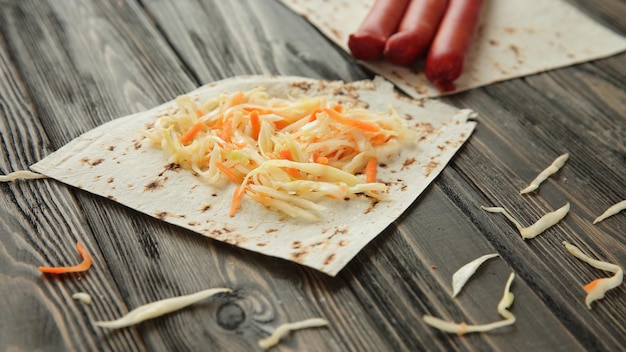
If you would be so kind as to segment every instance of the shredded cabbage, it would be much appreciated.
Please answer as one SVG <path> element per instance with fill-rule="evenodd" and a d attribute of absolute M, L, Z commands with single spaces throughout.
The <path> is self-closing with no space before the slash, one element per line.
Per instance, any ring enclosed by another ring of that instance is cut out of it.
<path fill-rule="evenodd" d="M 374 157 L 378 163 L 386 163 L 399 154 L 401 148 L 415 140 L 415 133 L 407 127 L 404 120 L 391 107 L 388 113 L 376 113 L 366 109 L 332 103 L 328 97 L 279 98 L 270 96 L 262 86 L 249 91 L 224 94 L 204 102 L 198 102 L 186 95 L 176 98 L 174 107 L 158 118 L 150 129 L 141 132 L 157 147 L 162 149 L 168 156 L 168 162 L 179 164 L 182 168 L 192 171 L 209 184 L 219 186 L 232 182 L 238 184 L 243 193 L 267 207 L 291 216 L 319 221 L 322 208 L 316 203 L 327 198 L 351 198 L 360 193 L 380 200 L 384 197 L 388 187 L 380 182 L 366 182 L 363 174 L 368 161 Z"/>

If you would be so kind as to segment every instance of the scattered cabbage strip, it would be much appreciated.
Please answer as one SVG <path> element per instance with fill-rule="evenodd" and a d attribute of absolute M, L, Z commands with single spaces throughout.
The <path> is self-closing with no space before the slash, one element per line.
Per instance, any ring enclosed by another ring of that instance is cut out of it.
<path fill-rule="evenodd" d="M 72 298 L 80 301 L 85 304 L 91 304 L 92 300 L 91 296 L 89 294 L 82 292 L 77 292 L 72 295 Z"/>
<path fill-rule="evenodd" d="M 42 174 L 41 174 L 26 170 L 19 170 L 21 171 L 16 171 L 8 174 L 6 175 L 0 175 L 0 182 L 8 182 L 16 180 L 25 179 L 33 179 L 48 178 L 48 177 Z"/>
<path fill-rule="evenodd" d="M 79 264 L 74 266 L 64 267 L 49 267 L 39 266 L 38 268 L 42 273 L 61 274 L 79 272 L 83 272 L 88 270 L 92 266 L 93 260 L 91 256 L 86 250 L 80 242 L 76 242 L 77 250 L 83 259 L 83 261 Z"/>
<path fill-rule="evenodd" d="M 321 318 L 312 318 L 298 322 L 284 324 L 275 329 L 273 333 L 269 337 L 262 339 L 258 342 L 259 347 L 264 349 L 268 349 L 278 344 L 280 339 L 284 337 L 292 331 L 302 329 L 309 328 L 327 326 L 329 321 Z"/>
<path fill-rule="evenodd" d="M 161 316 L 181 309 L 208 297 L 212 296 L 218 293 L 227 292 L 232 292 L 231 288 L 213 288 L 186 295 L 160 300 L 135 308 L 119 319 L 111 321 L 104 321 L 94 322 L 93 324 L 99 327 L 113 329 L 122 328 L 137 324 L 146 320 Z"/>
<path fill-rule="evenodd" d="M 485 211 L 504 214 L 516 227 L 519 231 L 523 239 L 530 239 L 535 237 L 556 224 L 568 214 L 570 207 L 568 202 L 564 206 L 554 211 L 545 214 L 535 223 L 525 228 L 502 207 L 480 207 Z"/>
<path fill-rule="evenodd" d="M 514 295 L 510 292 L 510 288 L 515 275 L 511 273 L 506 283 L 503 296 L 497 306 L 497 312 L 505 319 L 487 324 L 473 325 L 469 325 L 465 323 L 456 323 L 447 321 L 428 315 L 423 316 L 424 322 L 429 325 L 442 331 L 450 333 L 455 333 L 459 335 L 475 332 L 487 332 L 502 327 L 514 324 L 516 320 L 515 316 L 508 310 L 513 303 L 514 299 Z"/>
<path fill-rule="evenodd" d="M 141 132 L 168 155 L 168 162 L 175 163 L 193 172 L 209 184 L 219 186 L 229 182 L 237 184 L 241 189 L 234 193 L 229 215 L 233 216 L 240 207 L 242 195 L 246 195 L 272 210 L 311 220 L 320 220 L 322 209 L 314 205 L 326 198 L 349 198 L 361 193 L 381 199 L 387 189 L 386 184 L 375 182 L 377 163 L 386 163 L 398 154 L 402 147 L 415 141 L 415 132 L 408 128 L 405 121 L 392 109 L 387 113 L 377 113 L 361 108 L 335 104 L 326 97 L 279 98 L 270 96 L 262 86 L 248 91 L 222 95 L 204 102 L 197 102 L 187 95 L 179 96 L 175 101 L 176 106 L 157 118 L 152 128 Z"/>
<path fill-rule="evenodd" d="M 564 164 L 569 157 L 569 153 L 565 153 L 554 160 L 552 164 L 541 172 L 526 188 L 521 190 L 520 194 L 528 193 L 538 189 L 539 185 L 544 181 L 551 175 L 557 172 Z"/>
<path fill-rule="evenodd" d="M 603 298 L 608 290 L 618 287 L 622 284 L 624 273 L 622 268 L 617 265 L 594 259 L 585 254 L 577 247 L 568 243 L 567 241 L 562 241 L 569 253 L 581 260 L 598 269 L 613 272 L 615 275 L 609 278 L 600 278 L 593 281 L 584 286 L 584 288 L 587 293 L 585 300 L 588 309 L 591 309 L 591 303 L 596 300 Z"/>
<path fill-rule="evenodd" d="M 484 255 L 475 259 L 468 263 L 463 266 L 453 274 L 452 281 L 452 285 L 453 291 L 452 296 L 454 297 L 460 292 L 462 288 L 465 284 L 471 277 L 475 273 L 479 266 L 489 259 L 499 256 L 500 255 L 496 253 Z"/>
<path fill-rule="evenodd" d="M 617 203 L 610 207 L 602 214 L 596 218 L 593 222 L 593 224 L 595 224 L 626 209 L 626 199 Z"/>

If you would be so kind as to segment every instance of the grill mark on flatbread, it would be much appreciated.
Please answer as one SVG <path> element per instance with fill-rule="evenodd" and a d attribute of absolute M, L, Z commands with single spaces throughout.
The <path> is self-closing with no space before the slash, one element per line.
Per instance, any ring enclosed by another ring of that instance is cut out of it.
<path fill-rule="evenodd" d="M 292 252 L 290 256 L 291 256 L 292 261 L 296 262 L 297 263 L 301 263 L 305 260 L 304 259 L 308 253 L 306 250 L 302 250 L 300 251 Z"/>
<path fill-rule="evenodd" d="M 164 166 L 164 170 L 158 174 L 158 176 L 162 176 L 168 171 L 173 171 L 177 172 L 181 170 L 181 166 L 179 164 L 175 163 L 171 163 Z"/>
<path fill-rule="evenodd" d="M 439 162 L 433 161 L 431 160 L 425 167 L 425 176 L 428 177 L 440 164 Z"/>
<path fill-rule="evenodd" d="M 409 158 L 405 159 L 402 165 L 401 170 L 405 170 L 416 162 L 416 158 L 410 157 L 412 158 Z"/>
<path fill-rule="evenodd" d="M 91 166 L 89 167 L 94 167 L 98 165 L 99 165 L 105 161 L 105 159 L 101 158 L 100 158 L 93 160 L 93 161 L 86 157 L 80 160 L 81 163 L 84 164 Z"/>
<path fill-rule="evenodd" d="M 154 214 L 158 219 L 163 221 L 170 215 L 169 213 L 165 211 L 160 211 L 162 212 L 157 212 Z"/>
<path fill-rule="evenodd" d="M 325 265 L 329 265 L 335 259 L 335 255 L 336 254 L 332 253 L 331 254 L 327 256 L 324 260 L 323 264 Z"/>
<path fill-rule="evenodd" d="M 163 188 L 163 181 L 164 181 L 168 178 L 163 179 L 165 180 L 160 180 L 159 179 L 152 181 L 144 186 L 144 191 L 147 192 L 153 192 Z"/>
<path fill-rule="evenodd" d="M 373 200 L 368 207 L 364 212 L 364 214 L 368 214 L 373 211 L 378 204 L 380 200 L 374 199 Z"/>

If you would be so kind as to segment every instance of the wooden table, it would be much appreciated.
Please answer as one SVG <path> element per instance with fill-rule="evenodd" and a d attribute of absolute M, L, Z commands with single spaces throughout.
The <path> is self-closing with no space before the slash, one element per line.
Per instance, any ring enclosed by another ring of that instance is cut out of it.
<path fill-rule="evenodd" d="M 560 242 L 568 240 L 593 257 L 626 266 L 626 214 L 621 213 L 593 226 L 591 221 L 611 205 L 626 197 L 626 54 L 500 83 L 444 98 L 447 103 L 476 110 L 481 116 L 475 133 L 446 169 L 408 211 L 361 252 L 335 279 L 297 264 L 252 253 L 155 220 L 116 203 L 50 180 L 22 181 L 0 185 L 0 351 L 208 351 L 248 351 L 258 349 L 256 342 L 282 323 L 316 317 L 328 318 L 330 327 L 299 331 L 282 342 L 275 350 L 330 351 L 504 350 L 509 351 L 618 351 L 626 347 L 626 288 L 623 284 L 586 309 L 582 284 L 611 274 L 593 268 L 568 254 Z M 161 0 L 77 1 L 0 0 L 0 122 L 2 154 L 0 173 L 24 169 L 86 131 L 114 118 L 148 109 L 211 81 L 243 74 L 275 74 L 350 81 L 373 77 L 348 55 L 338 50 L 306 21 L 275 1 Z M 91 321 L 113 319 L 138 306 L 156 300 L 223 285 L 236 289 L 233 294 L 217 296 L 176 313 L 112 332 L 92 326 Z M 515 271 L 513 312 L 518 322 L 492 333 L 457 336 L 436 331 L 422 322 L 424 313 L 467 323 L 485 323 L 500 319 L 495 308 L 509 273 Z M 481 205 L 503 205 L 526 225 L 568 202 L 572 210 L 562 222 L 535 239 L 524 241 L 504 216 L 483 212 Z M 626 0 L 575 1 L 579 8 L 621 34 L 626 36 Z M 55 277 L 41 275 L 36 266 L 48 263 L 75 263 L 78 259 L 74 243 L 81 240 L 94 256 L 94 266 L 86 274 Z M 463 264 L 483 254 L 494 252 L 501 256 L 486 263 L 456 299 L 450 296 L 451 274 Z M 564 151 L 571 154 L 564 168 L 542 185 L 539 193 L 523 197 L 517 192 Z M 87 306 L 71 298 L 75 292 L 91 293 L 94 302 Z"/>

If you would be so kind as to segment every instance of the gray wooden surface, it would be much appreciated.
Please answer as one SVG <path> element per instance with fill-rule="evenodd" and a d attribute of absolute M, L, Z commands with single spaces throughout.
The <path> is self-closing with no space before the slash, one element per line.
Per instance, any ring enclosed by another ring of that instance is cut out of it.
<path fill-rule="evenodd" d="M 595 257 L 626 266 L 626 214 L 622 213 L 593 226 L 590 222 L 610 205 L 626 198 L 626 53 L 605 59 L 501 83 L 442 99 L 451 104 L 474 109 L 480 114 L 478 129 L 446 169 L 408 211 L 361 252 L 335 279 L 292 263 L 248 252 L 149 218 L 109 200 L 94 196 L 51 180 L 23 181 L 0 185 L 0 351 L 208 351 L 250 351 L 279 324 L 319 316 L 329 319 L 330 327 L 306 330 L 291 335 L 275 349 L 286 351 L 483 351 L 487 350 L 528 351 L 622 351 L 626 345 L 626 286 L 611 291 L 589 311 L 585 306 L 582 285 L 606 274 L 566 254 L 560 242 L 567 239 Z M 331 44 L 304 19 L 273 0 L 182 0 L 78 1 L 0 0 L 0 174 L 24 169 L 82 133 L 112 119 L 152 107 L 207 82 L 242 74 L 275 74 L 350 81 L 372 77 L 351 58 Z M 91 321 L 113 319 L 143 303 L 218 286 L 234 287 L 235 293 L 216 297 L 180 311 L 127 329 L 108 331 L 92 326 Z M 517 274 L 514 284 L 516 325 L 488 334 L 451 335 L 438 332 L 421 322 L 423 313 L 474 324 L 499 320 L 495 307 L 510 271 Z M 531 241 L 523 241 L 505 217 L 481 211 L 480 205 L 503 205 L 526 225 L 569 201 L 572 211 L 560 224 Z M 626 0 L 581 1 L 576 5 L 622 35 L 626 35 Z M 36 267 L 46 263 L 57 265 L 77 262 L 75 243 L 81 240 L 94 256 L 95 263 L 88 273 L 55 277 L 41 275 Z M 457 299 L 450 298 L 451 273 L 471 259 L 494 251 L 502 256 L 485 264 Z M 560 153 L 571 153 L 566 166 L 543 185 L 538 193 L 522 197 L 517 192 Z M 73 292 L 89 292 L 95 301 L 88 307 L 71 298 Z"/>

